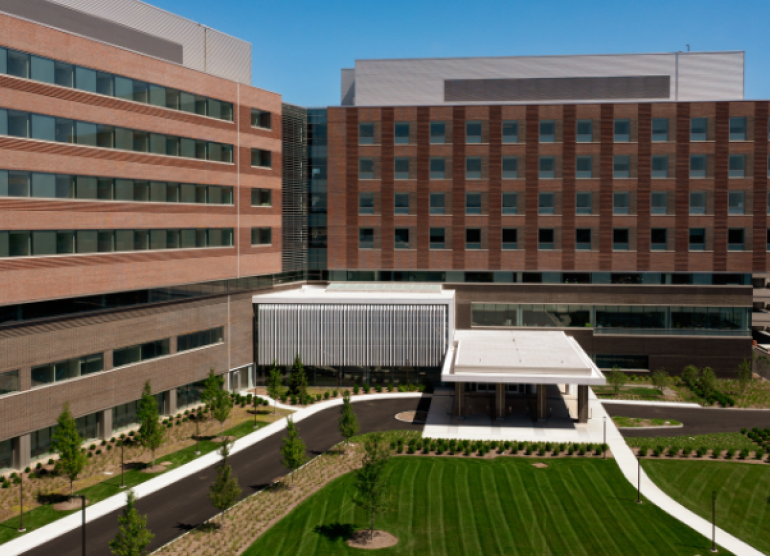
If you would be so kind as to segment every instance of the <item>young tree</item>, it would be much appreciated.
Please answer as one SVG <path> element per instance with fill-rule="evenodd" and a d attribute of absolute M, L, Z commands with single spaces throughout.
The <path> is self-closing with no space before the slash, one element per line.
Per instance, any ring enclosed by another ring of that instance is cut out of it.
<path fill-rule="evenodd" d="M 661 368 L 654 371 L 651 377 L 653 385 L 657 388 L 662 392 L 668 386 L 670 382 L 670 378 L 668 374 L 665 370 Z"/>
<path fill-rule="evenodd" d="M 386 511 L 391 505 L 389 475 L 385 470 L 390 457 L 389 447 L 382 433 L 372 433 L 367 436 L 365 443 L 365 455 L 360 469 L 356 472 L 355 493 L 352 501 L 356 505 L 369 513 L 371 518 L 370 539 L 373 539 L 374 525 L 376 514 Z"/>
<path fill-rule="evenodd" d="M 612 370 L 610 372 L 607 377 L 607 380 L 613 389 L 614 395 L 617 397 L 619 394 L 622 387 L 626 384 L 627 380 L 626 374 L 617 366 L 613 366 Z"/>
<path fill-rule="evenodd" d="M 306 447 L 299 435 L 298 429 L 291 416 L 287 417 L 287 434 L 282 438 L 281 455 L 282 455 L 281 464 L 290 470 L 293 484 L 294 476 L 294 472 L 302 466 L 306 460 Z"/>
<path fill-rule="evenodd" d="M 753 376 L 752 361 L 748 359 L 744 359 L 739 365 L 738 373 L 738 377 L 740 389 L 740 393 L 744 393 L 747 387 L 752 380 Z"/>
<path fill-rule="evenodd" d="M 274 360 L 267 383 L 267 395 L 274 399 L 274 414 L 277 409 L 277 401 L 282 393 L 282 383 L 283 381 L 281 372 L 277 366 L 275 360 Z"/>
<path fill-rule="evenodd" d="M 698 379 L 700 374 L 700 370 L 696 366 L 692 365 L 688 365 L 682 372 L 682 376 L 685 382 L 695 384 Z"/>
<path fill-rule="evenodd" d="M 343 395 L 343 403 L 340 410 L 340 416 L 338 422 L 338 429 L 341 435 L 345 440 L 346 447 L 348 445 L 349 439 L 357 433 L 359 429 L 359 426 L 355 412 L 353 410 L 349 393 Z"/>
<path fill-rule="evenodd" d="M 216 469 L 216 477 L 209 489 L 209 497 L 215 508 L 221 512 L 226 512 L 237 500 L 241 494 L 241 488 L 231 468 L 227 463 L 227 459 L 232 445 L 224 441 L 220 449 L 220 453 L 223 457 L 223 461 Z"/>
<path fill-rule="evenodd" d="M 147 520 L 146 516 L 140 515 L 136 509 L 135 505 L 137 498 L 133 490 L 129 490 L 127 494 L 127 503 L 122 516 L 118 517 L 119 525 L 119 530 L 115 537 L 109 543 L 109 547 L 112 553 L 118 556 L 140 556 L 144 553 L 146 548 L 155 536 L 146 528 Z"/>
<path fill-rule="evenodd" d="M 85 454 L 81 452 L 81 447 L 83 440 L 78 432 L 76 421 L 70 410 L 68 401 L 66 402 L 62 412 L 57 420 L 57 425 L 52 438 L 52 448 L 59 456 L 59 467 L 65 475 L 69 478 L 70 482 L 71 492 L 70 496 L 73 497 L 74 487 L 74 482 L 87 463 L 87 458 Z"/>
<path fill-rule="evenodd" d="M 141 444 L 146 448 L 150 449 L 152 454 L 152 460 L 151 467 L 155 467 L 155 452 L 164 442 L 166 434 L 166 428 L 159 422 L 159 413 L 156 398 L 152 395 L 150 383 L 151 382 L 147 381 L 137 408 L 137 417 L 140 423 L 139 435 Z"/>
<path fill-rule="evenodd" d="M 297 353 L 292 368 L 290 380 L 290 392 L 298 396 L 303 401 L 307 396 L 307 390 L 308 382 L 304 367 L 298 354 Z"/>
<path fill-rule="evenodd" d="M 229 393 L 223 387 L 217 390 L 215 395 L 209 403 L 212 416 L 220 423 L 221 429 L 221 433 L 224 434 L 224 423 L 228 418 L 233 407 L 233 401 Z"/>
<path fill-rule="evenodd" d="M 707 396 L 717 390 L 717 379 L 715 374 L 713 370 L 709 367 L 705 367 L 701 374 L 701 384 Z"/>

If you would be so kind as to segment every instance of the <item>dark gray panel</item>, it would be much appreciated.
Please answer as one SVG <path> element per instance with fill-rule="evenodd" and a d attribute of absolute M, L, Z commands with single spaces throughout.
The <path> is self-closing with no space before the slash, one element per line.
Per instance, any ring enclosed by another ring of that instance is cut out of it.
<path fill-rule="evenodd" d="M 76 10 L 44 0 L 0 0 L 0 11 L 76 34 L 180 64 L 183 64 L 183 48 L 181 44 L 164 39 Z"/>
<path fill-rule="evenodd" d="M 444 102 L 493 102 L 616 99 L 670 99 L 670 75 L 657 76 L 591 77 L 563 78 L 491 79 L 453 79 L 444 81 Z"/>

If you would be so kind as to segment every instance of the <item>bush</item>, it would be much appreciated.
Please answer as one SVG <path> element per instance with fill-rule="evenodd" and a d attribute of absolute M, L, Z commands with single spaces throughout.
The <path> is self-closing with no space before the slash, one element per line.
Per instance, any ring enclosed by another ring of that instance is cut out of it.
<path fill-rule="evenodd" d="M 379 385 L 375 385 L 375 390 L 377 393 L 381 393 L 382 391 L 382 386 L 378 384 Z"/>
<path fill-rule="evenodd" d="M 94 450 L 96 449 L 96 445 L 95 444 L 91 444 L 88 449 L 90 450 Z"/>
<path fill-rule="evenodd" d="M 570 445 L 568 449 L 568 453 L 570 456 L 574 455 L 575 450 L 573 445 Z"/>
<path fill-rule="evenodd" d="M 359 388 L 358 384 L 355 384 L 353 387 L 353 391 L 354 395 L 360 394 L 359 393 Z"/>
<path fill-rule="evenodd" d="M 2 483 L 1 488 L 6 489 L 10 488 L 10 483 L 6 480 L 5 479 Z"/>
<path fill-rule="evenodd" d="M 579 449 L 579 455 L 581 456 L 585 456 L 586 452 L 586 446 L 582 445 L 581 445 Z"/>
<path fill-rule="evenodd" d="M 415 453 L 415 449 L 414 445 L 409 444 L 407 451 L 408 454 L 413 454 Z"/>
<path fill-rule="evenodd" d="M 735 451 L 731 448 L 727 450 L 725 457 L 728 459 L 732 459 L 735 453 Z"/>
<path fill-rule="evenodd" d="M 332 391 L 332 397 L 336 397 L 338 396 L 338 392 L 336 389 Z"/>
<path fill-rule="evenodd" d="M 93 457 L 93 452 L 89 451 L 87 454 L 88 459 Z"/>
<path fill-rule="evenodd" d="M 547 451 L 546 446 L 541 445 L 538 452 L 538 455 L 543 456 L 545 456 Z"/>
<path fill-rule="evenodd" d="M 471 451 L 470 447 L 467 447 L 467 445 L 464 449 L 464 454 L 465 456 L 469 456 L 471 455 Z"/>
<path fill-rule="evenodd" d="M 261 401 L 261 405 L 264 406 L 268 406 L 269 404 L 268 400 L 266 399 L 262 399 Z"/>
<path fill-rule="evenodd" d="M 288 395 L 284 393 L 284 394 L 281 395 L 280 399 L 282 403 L 286 403 L 286 402 L 288 399 Z"/>
<path fill-rule="evenodd" d="M 675 457 L 678 455 L 679 451 L 679 449 L 673 446 L 668 448 L 668 452 L 667 452 L 670 457 Z"/>
<path fill-rule="evenodd" d="M 391 392 L 394 390 L 394 385 L 392 381 L 393 380 L 391 380 L 388 385 L 388 391 Z"/>
<path fill-rule="evenodd" d="M 318 393 L 320 394 L 316 394 L 316 401 L 321 401 L 323 397 L 322 394 Z"/>
<path fill-rule="evenodd" d="M 701 458 L 705 456 L 706 452 L 707 451 L 702 448 L 698 448 L 696 453 L 699 458 Z"/>
<path fill-rule="evenodd" d="M 350 394 L 350 393 L 347 389 L 343 391 L 343 396 L 349 396 Z M 335 395 L 336 397 L 336 394 Z"/>
<path fill-rule="evenodd" d="M 297 403 L 297 396 L 293 394 L 290 396 L 291 404 L 294 405 Z"/>
<path fill-rule="evenodd" d="M 490 445 L 493 450 L 497 448 L 498 446 L 498 442 L 496 440 L 492 440 Z"/>
<path fill-rule="evenodd" d="M 370 392 L 370 386 L 369 384 L 365 382 L 363 385 L 363 391 L 366 395 L 367 394 Z"/>
<path fill-rule="evenodd" d="M 330 397 L 330 392 L 327 390 L 324 394 L 324 399 L 328 400 Z"/>
<path fill-rule="evenodd" d="M 638 449 L 638 456 L 642 457 L 646 457 L 647 456 L 649 451 L 648 448 L 644 447 Z"/>
<path fill-rule="evenodd" d="M 106 451 L 110 451 L 112 450 L 112 446 L 111 445 L 107 445 L 106 449 L 108 450 Z"/>
<path fill-rule="evenodd" d="M 555 445 L 553 450 L 553 454 L 554 456 L 558 456 L 560 453 L 560 447 L 557 445 Z"/>
<path fill-rule="evenodd" d="M 743 427 L 744 428 L 741 428 L 740 432 L 745 435 L 747 432 L 747 428 Z"/>
<path fill-rule="evenodd" d="M 653 452 L 655 457 L 660 457 L 662 453 L 662 451 L 660 447 L 656 447 Z"/>
<path fill-rule="evenodd" d="M 760 460 L 762 460 L 764 457 L 765 453 L 763 449 L 761 448 L 760 448 L 755 451 L 755 459 Z"/>
<path fill-rule="evenodd" d="M 101 455 L 102 452 L 101 449 L 97 449 L 99 450 L 96 450 L 96 455 Z"/>
<path fill-rule="evenodd" d="M 532 446 L 528 445 L 526 446 L 526 450 L 525 452 L 527 456 L 532 455 L 533 449 L 532 451 Z"/>
<path fill-rule="evenodd" d="M 740 454 L 740 458 L 744 460 L 748 459 L 750 454 L 750 453 L 748 449 L 745 448 L 741 450 Z"/>

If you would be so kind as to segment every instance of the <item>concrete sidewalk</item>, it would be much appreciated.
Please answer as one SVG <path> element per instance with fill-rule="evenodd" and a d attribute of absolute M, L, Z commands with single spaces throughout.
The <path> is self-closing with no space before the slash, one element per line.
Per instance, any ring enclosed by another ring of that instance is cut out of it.
<path fill-rule="evenodd" d="M 79 511 L 26 534 L 0 546 L 1 556 L 16 556 L 47 543 L 64 534 L 80 527 L 82 522 L 82 512 Z M 167 472 L 134 487 L 134 491 L 140 499 L 158 491 L 180 480 L 200 472 L 221 460 L 221 456 L 215 451 L 202 456 L 191 462 Z M 231 454 L 234 455 L 286 428 L 287 419 L 283 418 L 235 441 Z M 86 523 L 92 522 L 125 506 L 126 494 L 120 493 L 86 508 Z M 292 416 L 295 422 L 299 422 L 328 408 L 342 405 L 342 397 L 321 402 L 295 412 Z M 394 393 L 361 395 L 350 397 L 353 403 L 364 401 L 403 398 L 418 398 L 429 395 L 419 393 Z M 279 408 L 294 409 L 294 407 L 278 404 Z"/>

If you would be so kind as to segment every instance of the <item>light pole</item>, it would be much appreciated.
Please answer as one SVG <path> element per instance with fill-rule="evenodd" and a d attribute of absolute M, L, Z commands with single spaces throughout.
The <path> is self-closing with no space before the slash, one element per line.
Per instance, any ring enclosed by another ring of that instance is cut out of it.
<path fill-rule="evenodd" d="M 606 459 L 606 433 L 607 417 L 606 414 L 603 418 L 603 459 L 607 460 Z"/>
<path fill-rule="evenodd" d="M 716 529 L 715 521 L 716 491 L 712 491 L 712 543 L 711 552 L 717 552 L 715 541 L 715 527 Z"/>
<path fill-rule="evenodd" d="M 641 504 L 642 503 L 640 495 L 640 491 L 641 471 L 641 456 L 637 456 L 638 466 L 638 493 L 637 504 Z"/>
<path fill-rule="evenodd" d="M 80 495 L 82 503 L 82 556 L 86 556 L 86 495 Z"/>
<path fill-rule="evenodd" d="M 254 417 L 254 428 L 256 429 L 258 425 L 257 424 L 257 404 L 256 387 L 255 389 L 255 393 L 253 397 Z"/>
<path fill-rule="evenodd" d="M 124 480 L 124 472 L 125 468 L 124 459 L 124 450 L 125 442 L 126 441 L 122 440 L 120 441 L 121 445 L 121 483 L 120 487 L 121 489 L 126 488 L 126 486 Z"/>
<path fill-rule="evenodd" d="M 195 455 L 200 455 L 201 453 L 199 447 L 200 436 L 200 432 L 199 427 L 201 414 L 199 413 L 194 415 L 195 420 L 196 424 L 196 448 Z"/>
<path fill-rule="evenodd" d="M 17 532 L 25 532 L 26 530 L 23 523 L 24 512 L 23 499 L 23 470 L 20 474 L 20 525 Z"/>

